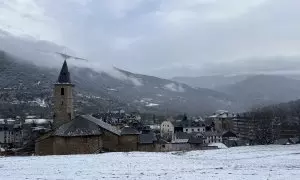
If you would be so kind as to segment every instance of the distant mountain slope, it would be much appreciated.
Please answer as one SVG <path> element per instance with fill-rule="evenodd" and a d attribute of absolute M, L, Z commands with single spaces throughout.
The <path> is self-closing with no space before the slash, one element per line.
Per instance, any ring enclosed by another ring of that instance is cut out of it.
<path fill-rule="evenodd" d="M 191 88 L 190 86 L 172 81 L 155 77 L 136 74 L 118 69 L 114 69 L 113 73 L 99 72 L 88 68 L 70 67 L 72 81 L 75 85 L 76 104 L 77 110 L 87 112 L 100 110 L 105 111 L 109 109 L 118 108 L 143 111 L 147 111 L 163 113 L 185 112 L 190 113 L 211 113 L 218 109 L 225 109 L 236 110 L 241 107 L 226 95 L 209 89 Z M 38 99 L 42 100 L 51 106 L 51 100 L 53 84 L 56 80 L 58 75 L 59 69 L 51 69 L 39 67 L 15 58 L 1 51 L 0 58 L 0 94 L 0 103 L 16 102 L 17 104 L 22 101 L 26 102 Z"/>
<path fill-rule="evenodd" d="M 293 100 L 300 99 L 300 81 L 298 80 L 288 78 L 283 76 L 269 75 L 259 75 L 250 77 L 243 81 L 234 84 L 221 87 L 218 90 L 221 92 L 227 93 L 245 104 L 249 106 L 261 106 L 278 103 L 291 101 Z"/>
<path fill-rule="evenodd" d="M 234 84 L 240 81 L 247 79 L 250 75 L 242 75 L 228 76 L 217 75 L 213 76 L 209 76 L 191 77 L 175 77 L 171 79 L 178 82 L 184 83 L 193 87 L 207 88 L 211 89 L 215 89 L 221 86 L 227 85 Z"/>

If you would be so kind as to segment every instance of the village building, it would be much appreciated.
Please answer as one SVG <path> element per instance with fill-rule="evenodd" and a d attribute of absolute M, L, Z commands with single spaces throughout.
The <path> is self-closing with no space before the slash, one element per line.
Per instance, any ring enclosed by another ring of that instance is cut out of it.
<path fill-rule="evenodd" d="M 258 126 L 258 122 L 256 119 L 249 117 L 245 114 L 240 114 L 242 115 L 237 115 L 233 120 L 233 127 L 232 132 L 238 136 L 239 138 L 244 139 L 251 141 L 254 141 L 256 138 L 256 134 L 255 132 Z"/>
<path fill-rule="evenodd" d="M 224 132 L 222 136 L 222 143 L 226 145 L 228 147 L 238 146 L 241 143 L 239 139 L 236 134 L 231 131 L 226 131 L 228 132 Z"/>
<path fill-rule="evenodd" d="M 16 120 L 12 119 L 8 118 L 10 119 L 0 119 L 0 147 L 4 148 L 13 147 L 20 147 L 20 145 L 22 141 L 22 134 L 21 127 L 19 123 L 16 123 Z"/>
<path fill-rule="evenodd" d="M 74 86 L 71 82 L 70 75 L 66 60 L 63 65 L 57 82 L 54 88 L 54 107 L 53 126 L 53 130 L 42 136 L 36 140 L 35 153 L 39 155 L 50 155 L 73 154 L 83 154 L 100 152 L 105 151 L 138 151 L 139 134 L 141 133 L 134 129 L 126 126 L 122 129 L 119 129 L 112 125 L 90 115 L 85 115 L 75 116 L 73 108 L 73 88 Z"/>
<path fill-rule="evenodd" d="M 140 134 L 138 137 L 138 150 L 141 151 L 152 152 L 156 151 L 156 145 L 158 140 L 155 134 L 156 133 L 150 132 L 145 134 Z"/>
<path fill-rule="evenodd" d="M 168 121 L 163 121 L 161 124 L 160 129 L 160 133 L 161 137 L 165 138 L 166 140 L 170 141 L 172 140 L 174 136 L 175 128 L 174 124 L 170 121 L 166 120 Z"/>
<path fill-rule="evenodd" d="M 234 114 L 227 112 L 229 111 L 221 110 L 217 110 L 213 115 L 209 116 L 206 120 L 206 122 L 210 124 L 213 123 L 214 125 L 214 130 L 219 132 L 228 131 L 232 130 L 234 125 L 233 124 L 233 120 L 235 116 Z"/>
<path fill-rule="evenodd" d="M 205 124 L 201 123 L 203 122 L 197 121 L 188 121 L 188 122 L 183 124 L 183 132 L 190 133 L 195 133 L 193 132 L 201 133 L 205 132 L 206 128 L 205 129 Z"/>
<path fill-rule="evenodd" d="M 207 144 L 212 143 L 222 143 L 222 133 L 215 131 L 206 131 L 204 134 L 205 140 L 203 141 Z"/>
<path fill-rule="evenodd" d="M 118 124 L 114 125 L 103 119 L 106 116 L 98 115 L 78 115 L 74 114 L 73 105 L 73 89 L 74 85 L 71 82 L 70 75 L 66 61 L 65 61 L 60 72 L 58 80 L 54 87 L 54 108 L 53 125 L 51 131 L 43 135 L 35 141 L 35 154 L 40 155 L 55 155 L 78 154 L 86 154 L 104 152 L 114 152 L 119 151 L 123 152 L 134 151 L 147 151 L 151 152 L 170 151 L 185 150 L 208 149 L 213 149 L 217 147 L 204 146 L 207 136 L 204 135 L 205 131 L 205 127 L 198 123 L 185 121 L 179 122 L 164 121 L 160 126 L 160 137 L 157 136 L 150 127 L 140 126 L 140 115 L 134 114 L 129 117 L 124 118 L 130 120 L 122 125 Z M 217 136 L 208 141 L 219 141 L 219 136 Z M 188 138 L 182 137 L 177 133 L 186 133 Z M 182 131 L 186 128 L 186 132 Z"/>

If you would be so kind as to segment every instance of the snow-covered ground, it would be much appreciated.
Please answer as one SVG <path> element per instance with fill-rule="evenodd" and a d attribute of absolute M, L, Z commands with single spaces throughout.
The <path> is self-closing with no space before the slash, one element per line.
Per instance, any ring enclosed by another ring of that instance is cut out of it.
<path fill-rule="evenodd" d="M 289 180 L 300 180 L 300 145 L 280 146 L 253 146 L 204 151 L 161 153 L 144 153 L 140 152 L 124 153 L 110 153 L 94 155 L 59 156 L 29 157 L 4 157 L 0 158 L 0 179 L 10 180 L 25 179 L 36 180 L 61 179 L 65 179 L 69 180 L 74 179 L 82 180 L 87 179 L 143 179 L 151 180 L 158 179 L 164 179 L 168 180 L 175 179 L 203 179 L 207 180 L 211 179 L 234 180 L 238 179 L 261 180 L 272 180 L 276 179 Z"/>

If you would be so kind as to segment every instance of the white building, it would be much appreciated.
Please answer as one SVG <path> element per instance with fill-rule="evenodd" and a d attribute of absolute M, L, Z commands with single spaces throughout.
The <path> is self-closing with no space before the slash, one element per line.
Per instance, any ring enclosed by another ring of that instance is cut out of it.
<path fill-rule="evenodd" d="M 219 133 L 215 131 L 208 131 L 204 133 L 204 135 L 205 141 L 203 141 L 207 144 L 212 143 L 221 143 L 222 141 L 222 133 Z"/>
<path fill-rule="evenodd" d="M 183 132 L 189 133 L 198 132 L 196 133 L 200 132 L 198 133 L 204 133 L 205 131 L 205 127 L 199 126 L 195 126 L 197 127 L 185 127 L 183 128 Z"/>
<path fill-rule="evenodd" d="M 174 135 L 175 128 L 174 127 L 173 123 L 170 121 L 163 121 L 160 127 L 160 131 L 161 137 L 169 138 L 173 139 Z"/>
<path fill-rule="evenodd" d="M 4 147 L 8 145 L 17 143 L 21 142 L 22 135 L 20 127 L 15 126 L 17 125 L 11 124 L 7 124 L 8 123 L 4 124 L 0 124 L 0 143 L 1 147 Z"/>

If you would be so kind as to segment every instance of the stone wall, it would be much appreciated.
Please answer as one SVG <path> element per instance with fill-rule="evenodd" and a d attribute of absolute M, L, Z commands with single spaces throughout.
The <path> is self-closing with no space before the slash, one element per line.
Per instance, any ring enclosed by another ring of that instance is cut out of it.
<path fill-rule="evenodd" d="M 124 135 L 119 137 L 119 151 L 125 152 L 132 151 L 137 151 L 138 149 L 138 135 Z"/>
<path fill-rule="evenodd" d="M 203 146 L 194 144 L 184 143 L 170 143 L 168 144 L 140 144 L 138 145 L 138 149 L 139 151 L 150 152 L 164 152 L 179 151 L 183 151 L 200 150 L 204 150 L 217 149 L 217 147 L 213 146 L 207 147 L 209 146 Z"/>
<path fill-rule="evenodd" d="M 49 137 L 40 141 L 36 143 L 36 148 L 35 150 L 37 155 L 58 155 L 77 154 L 89 154 L 97 152 L 100 148 L 101 150 L 103 146 L 102 137 L 100 136 L 88 136 L 84 137 Z"/>
<path fill-rule="evenodd" d="M 138 144 L 138 151 L 147 152 L 155 152 L 155 146 L 157 145 L 153 144 Z"/>
<path fill-rule="evenodd" d="M 35 153 L 38 155 L 52 155 L 54 154 L 53 149 L 53 147 L 54 137 L 49 137 L 45 139 L 43 139 L 41 140 L 36 142 L 35 145 Z"/>
<path fill-rule="evenodd" d="M 106 151 L 118 151 L 119 136 L 108 131 L 103 129 L 103 133 L 102 137 L 103 143 L 103 149 Z"/>

